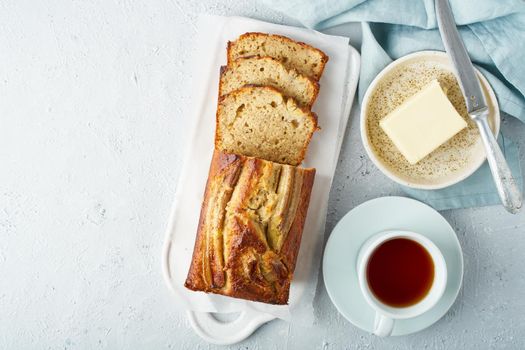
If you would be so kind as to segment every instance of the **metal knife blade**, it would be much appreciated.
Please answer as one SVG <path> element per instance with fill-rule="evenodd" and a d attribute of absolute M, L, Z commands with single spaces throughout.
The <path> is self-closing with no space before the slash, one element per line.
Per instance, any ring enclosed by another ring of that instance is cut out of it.
<path fill-rule="evenodd" d="M 517 213 L 522 206 L 522 196 L 503 154 L 491 129 L 488 122 L 489 111 L 478 79 L 465 47 L 459 35 L 448 0 L 435 0 L 435 7 L 438 24 L 442 39 L 448 55 L 452 61 L 456 76 L 464 96 L 469 115 L 475 121 L 481 136 L 482 141 L 486 151 L 487 160 L 501 201 L 506 210 L 513 214 Z"/>
<path fill-rule="evenodd" d="M 439 28 L 444 45 L 447 52 L 452 61 L 459 84 L 464 96 L 468 113 L 476 115 L 476 111 L 487 107 L 485 99 L 478 79 L 473 66 L 463 42 L 460 37 L 455 22 L 448 0 L 436 0 L 435 6 L 438 23 Z"/>

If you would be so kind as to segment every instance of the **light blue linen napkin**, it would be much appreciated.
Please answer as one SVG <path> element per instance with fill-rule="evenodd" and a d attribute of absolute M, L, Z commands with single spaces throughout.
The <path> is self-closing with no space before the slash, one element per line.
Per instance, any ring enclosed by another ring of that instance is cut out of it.
<path fill-rule="evenodd" d="M 359 97 L 360 102 L 370 83 L 379 72 L 393 60 L 412 52 L 423 50 L 444 50 L 437 26 L 433 0 L 414 1 L 398 0 L 262 0 L 269 6 L 300 21 L 307 27 L 319 30 L 349 22 L 362 22 L 363 36 L 361 51 L 362 58 Z M 507 0 L 503 1 L 483 0 L 470 1 L 460 0 L 449 0 L 462 37 L 472 60 L 489 81 L 496 94 L 502 111 L 525 122 L 525 0 Z M 499 199 L 487 164 L 484 164 L 476 173 L 460 183 L 445 189 L 432 191 L 416 190 L 403 187 L 404 191 L 411 196 L 427 203 L 439 210 L 499 204 Z M 522 187 L 522 180 L 518 149 L 510 139 L 501 137 L 500 143 L 514 175 Z"/>

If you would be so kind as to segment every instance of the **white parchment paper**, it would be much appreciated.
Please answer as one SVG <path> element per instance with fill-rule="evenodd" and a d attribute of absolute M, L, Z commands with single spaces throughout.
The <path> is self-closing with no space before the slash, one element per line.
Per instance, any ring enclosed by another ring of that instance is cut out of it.
<path fill-rule="evenodd" d="M 330 188 L 355 88 L 359 66 L 349 64 L 353 48 L 348 45 L 348 38 L 327 35 L 311 30 L 273 24 L 240 17 L 224 17 L 204 15 L 199 18 L 197 27 L 198 33 L 195 44 L 198 48 L 195 57 L 192 105 L 195 112 L 187 117 L 193 119 L 193 127 L 189 130 L 191 137 L 177 187 L 174 203 L 169 221 L 165 251 L 167 258 L 165 272 L 169 285 L 176 295 L 177 304 L 187 310 L 203 312 L 235 312 L 251 309 L 271 314 L 282 319 L 290 319 L 290 311 L 302 307 L 308 308 L 306 314 L 313 315 L 312 302 L 315 295 Z M 330 57 L 320 82 L 320 92 L 313 109 L 318 115 L 321 128 L 313 137 L 303 165 L 317 170 L 290 295 L 289 305 L 278 306 L 186 290 L 184 283 L 191 261 L 202 200 L 214 146 L 215 116 L 217 103 L 219 72 L 220 66 L 226 64 L 226 47 L 228 40 L 234 40 L 244 32 L 261 32 L 285 35 L 296 40 L 303 41 L 322 50 Z M 348 80 L 352 76 L 354 81 Z"/>

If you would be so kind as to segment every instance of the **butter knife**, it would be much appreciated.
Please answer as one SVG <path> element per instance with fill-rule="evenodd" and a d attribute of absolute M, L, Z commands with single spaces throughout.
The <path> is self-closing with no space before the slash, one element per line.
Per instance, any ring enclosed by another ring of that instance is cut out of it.
<path fill-rule="evenodd" d="M 522 197 L 519 189 L 500 148 L 489 126 L 488 119 L 489 110 L 478 79 L 465 47 L 459 35 L 456 25 L 448 0 L 435 0 L 435 9 L 440 33 L 447 53 L 453 64 L 454 70 L 466 103 L 468 114 L 476 123 L 479 130 L 493 178 L 501 201 L 506 210 L 513 214 L 517 213 L 522 206 Z"/>

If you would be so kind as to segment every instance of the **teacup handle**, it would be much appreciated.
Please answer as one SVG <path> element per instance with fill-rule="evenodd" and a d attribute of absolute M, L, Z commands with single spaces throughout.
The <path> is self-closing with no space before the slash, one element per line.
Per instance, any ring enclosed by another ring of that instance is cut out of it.
<path fill-rule="evenodd" d="M 376 311 L 374 326 L 373 334 L 382 337 L 390 336 L 393 330 L 394 325 L 394 321 L 393 319 L 382 314 Z"/>

